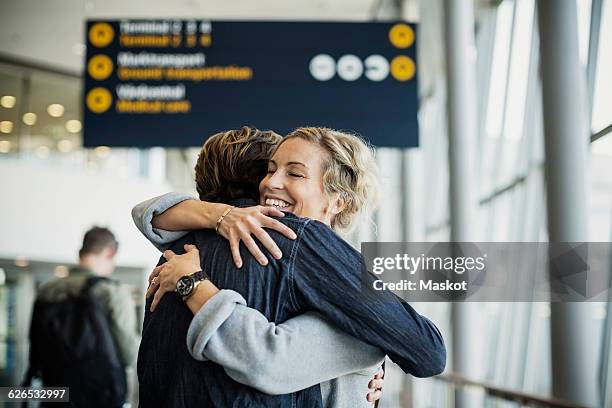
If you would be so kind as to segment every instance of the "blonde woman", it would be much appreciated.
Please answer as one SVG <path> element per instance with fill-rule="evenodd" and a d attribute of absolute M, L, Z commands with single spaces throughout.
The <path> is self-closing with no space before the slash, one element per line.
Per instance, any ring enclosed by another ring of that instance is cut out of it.
<path fill-rule="evenodd" d="M 362 262 L 360 255 L 333 231 L 348 229 L 373 200 L 376 182 L 371 150 L 359 139 L 353 136 L 323 128 L 301 128 L 288 135 L 278 147 L 269 162 L 267 174 L 259 185 L 260 205 L 280 209 L 286 214 L 279 220 L 295 232 L 297 240 L 288 239 L 272 231 L 270 241 L 260 231 L 268 220 L 260 217 L 263 207 L 244 209 L 228 207 L 218 219 L 220 232 L 230 239 L 234 260 L 251 268 L 239 279 L 253 280 L 245 286 L 216 269 L 220 266 L 214 262 L 218 249 L 209 236 L 196 235 L 182 240 L 173 247 L 193 240 L 202 250 L 202 258 L 195 247 L 187 247 L 186 255 L 176 255 L 170 250 L 164 254 L 170 261 L 154 270 L 149 295 L 155 294 L 151 305 L 154 310 L 166 293 L 174 291 L 180 278 L 203 269 L 210 275 L 210 280 L 203 280 L 185 302 L 195 316 L 186 337 L 192 356 L 202 359 L 210 358 L 217 346 L 218 355 L 240 355 L 241 343 L 255 342 L 259 334 L 262 348 L 279 327 L 267 321 L 268 315 L 288 317 L 315 310 L 343 331 L 382 350 L 407 372 L 419 376 L 433 375 L 442 371 L 445 363 L 445 349 L 440 333 L 430 321 L 419 315 L 407 304 L 388 292 L 374 293 L 361 292 Z M 152 224 L 168 229 L 210 227 L 213 223 L 212 211 L 193 211 L 195 204 L 185 201 L 160 215 Z M 251 328 L 233 324 L 236 311 L 248 304 L 265 311 L 263 316 Z M 367 403 L 354 392 L 346 393 L 340 388 L 329 394 L 324 403 L 333 406 L 358 406 Z M 235 347 L 214 344 L 214 336 L 224 329 L 233 330 Z M 252 246 L 250 231 L 275 255 L 265 261 Z M 239 240 L 268 267 L 263 268 L 245 255 L 238 257 Z M 218 291 L 213 282 L 226 289 L 238 286 L 247 299 L 230 290 Z M 277 365 L 290 364 L 269 355 L 269 359 Z M 201 220 L 186 226 L 184 219 Z M 375 388 L 378 379 L 369 384 Z M 304 358 L 312 357 L 306 350 Z M 281 251 L 286 255 L 278 260 Z"/>

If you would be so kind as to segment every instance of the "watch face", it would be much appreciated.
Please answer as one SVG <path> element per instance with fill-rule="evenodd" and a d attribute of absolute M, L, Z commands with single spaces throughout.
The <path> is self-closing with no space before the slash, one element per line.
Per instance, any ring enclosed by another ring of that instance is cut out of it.
<path fill-rule="evenodd" d="M 188 276 L 185 276 L 178 280 L 176 287 L 177 291 L 180 296 L 186 296 L 192 292 L 194 285 L 194 281 L 192 277 Z"/>

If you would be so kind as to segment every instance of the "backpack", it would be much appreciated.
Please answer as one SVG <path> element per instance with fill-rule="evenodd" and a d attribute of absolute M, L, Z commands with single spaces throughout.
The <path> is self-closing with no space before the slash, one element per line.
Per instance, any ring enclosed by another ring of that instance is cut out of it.
<path fill-rule="evenodd" d="M 125 369 L 119 357 L 119 352 L 111 332 L 107 309 L 91 294 L 91 290 L 98 282 L 109 279 L 98 277 L 91 277 L 86 280 L 78 295 L 69 297 L 61 301 L 52 302 L 37 299 L 34 306 L 30 331 L 30 366 L 24 384 L 30 383 L 33 376 L 39 373 L 45 387 L 69 387 L 70 404 L 75 407 L 121 407 L 126 400 L 127 390 Z"/>

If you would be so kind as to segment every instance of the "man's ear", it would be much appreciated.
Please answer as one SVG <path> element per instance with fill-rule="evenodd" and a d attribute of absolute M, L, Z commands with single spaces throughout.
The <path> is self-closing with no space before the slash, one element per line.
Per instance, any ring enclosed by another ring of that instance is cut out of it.
<path fill-rule="evenodd" d="M 117 250 L 113 248 L 107 247 L 108 248 L 104 248 L 102 252 L 103 257 L 109 259 L 113 259 L 117 252 Z"/>

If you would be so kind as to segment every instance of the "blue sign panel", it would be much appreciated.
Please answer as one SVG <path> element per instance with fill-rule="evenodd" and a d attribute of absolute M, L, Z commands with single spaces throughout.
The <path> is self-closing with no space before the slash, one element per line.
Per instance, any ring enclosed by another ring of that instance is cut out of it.
<path fill-rule="evenodd" d="M 102 145 L 118 147 L 183 147 L 200 146 L 206 137 L 220 131 L 248 125 L 284 134 L 299 126 L 323 126 L 358 133 L 378 146 L 411 147 L 418 145 L 416 47 L 416 28 L 413 24 L 403 23 L 221 22 L 182 20 L 122 20 L 118 21 L 88 21 L 87 26 L 87 53 L 84 95 L 84 146 L 89 147 Z"/>

